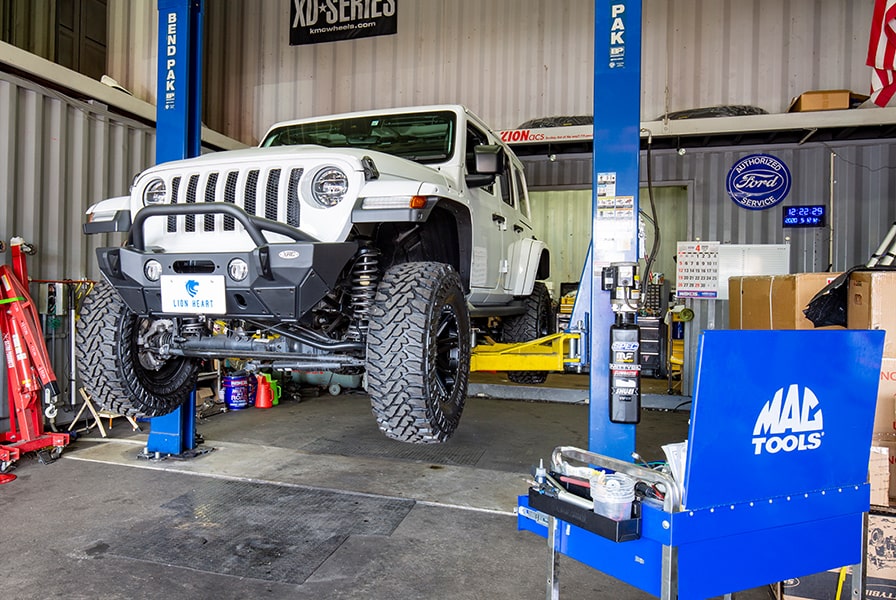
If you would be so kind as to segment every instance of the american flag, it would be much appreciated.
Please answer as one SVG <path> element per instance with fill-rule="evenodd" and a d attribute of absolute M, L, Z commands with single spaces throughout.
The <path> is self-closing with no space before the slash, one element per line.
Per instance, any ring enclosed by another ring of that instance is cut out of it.
<path fill-rule="evenodd" d="M 866 64 L 872 68 L 871 99 L 875 104 L 882 107 L 887 106 L 896 94 L 896 0 L 875 0 L 870 34 L 868 54 Z"/>

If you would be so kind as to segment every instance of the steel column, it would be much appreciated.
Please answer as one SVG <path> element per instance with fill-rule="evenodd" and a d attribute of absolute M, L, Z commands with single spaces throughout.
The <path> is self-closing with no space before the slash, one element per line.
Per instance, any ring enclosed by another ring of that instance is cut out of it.
<path fill-rule="evenodd" d="M 203 0 L 158 0 L 159 16 L 156 163 L 199 156 L 201 144 L 201 65 Z"/>
<path fill-rule="evenodd" d="M 158 0 L 159 16 L 156 163 L 199 156 L 201 143 L 201 65 L 203 0 Z M 158 453 L 178 455 L 195 447 L 195 393 L 191 393 L 189 401 L 170 414 L 150 419 L 150 430 L 146 450 L 150 454 Z"/>
<path fill-rule="evenodd" d="M 611 423 L 609 419 L 609 330 L 614 321 L 608 293 L 599 288 L 601 268 L 613 262 L 636 262 L 638 258 L 638 212 L 640 119 L 641 0 L 595 0 L 594 82 L 593 197 L 592 247 L 590 269 L 591 298 L 590 337 L 592 361 L 590 375 L 589 451 L 629 461 L 635 448 L 635 425 Z M 589 278 L 583 278 L 581 286 L 588 285 Z"/>

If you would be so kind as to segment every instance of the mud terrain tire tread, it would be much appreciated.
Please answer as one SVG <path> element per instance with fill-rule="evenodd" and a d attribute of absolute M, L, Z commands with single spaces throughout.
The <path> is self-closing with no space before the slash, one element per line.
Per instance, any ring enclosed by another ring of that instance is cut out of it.
<path fill-rule="evenodd" d="M 171 358 L 159 372 L 146 370 L 139 364 L 135 339 L 140 319 L 128 309 L 116 291 L 108 284 L 103 282 L 96 285 L 83 302 L 77 328 L 77 355 L 80 380 L 93 401 L 105 410 L 126 416 L 139 417 L 155 417 L 170 413 L 186 401 L 194 388 L 197 371 L 197 361 L 184 358 Z"/>
<path fill-rule="evenodd" d="M 434 262 L 410 262 L 388 268 L 378 287 L 375 302 L 371 312 L 367 342 L 367 377 L 372 409 L 380 429 L 386 436 L 399 441 L 414 443 L 440 443 L 448 439 L 457 428 L 466 399 L 470 359 L 470 321 L 463 289 L 457 272 L 450 265 Z"/>
<path fill-rule="evenodd" d="M 554 316 L 549 291 L 543 282 L 535 282 L 532 294 L 525 299 L 525 314 L 505 319 L 503 329 L 503 339 L 504 343 L 527 342 L 554 333 L 555 329 Z M 507 374 L 510 381 L 515 383 L 533 385 L 543 384 L 546 380 L 548 372 L 544 371 L 509 371 Z"/>

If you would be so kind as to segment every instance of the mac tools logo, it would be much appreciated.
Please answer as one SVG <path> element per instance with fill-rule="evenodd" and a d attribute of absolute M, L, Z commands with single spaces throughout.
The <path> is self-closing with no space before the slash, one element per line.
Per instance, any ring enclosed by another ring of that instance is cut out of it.
<path fill-rule="evenodd" d="M 803 386 L 800 396 L 800 386 L 793 384 L 787 388 L 786 398 L 783 387 L 777 391 L 772 399 L 765 404 L 756 421 L 753 432 L 754 454 L 758 455 L 764 452 L 771 454 L 815 449 L 820 447 L 823 434 L 823 417 L 817 396 L 808 388 Z"/>
<path fill-rule="evenodd" d="M 752 210 L 761 210 L 770 208 L 778 204 L 789 194 L 791 187 L 791 173 L 785 164 L 774 156 L 763 154 L 754 154 L 745 157 L 736 162 L 729 171 L 726 182 L 726 189 L 732 200 L 741 207 Z"/>

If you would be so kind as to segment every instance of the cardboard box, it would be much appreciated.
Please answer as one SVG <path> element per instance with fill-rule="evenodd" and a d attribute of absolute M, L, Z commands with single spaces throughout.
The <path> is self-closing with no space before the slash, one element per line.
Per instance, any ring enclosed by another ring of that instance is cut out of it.
<path fill-rule="evenodd" d="M 896 443 L 896 359 L 884 358 L 882 362 L 873 432 L 875 441 Z M 891 456 L 896 458 L 896 452 L 891 451 Z M 894 492 L 896 492 L 896 479 L 894 481 Z"/>
<path fill-rule="evenodd" d="M 869 464 L 869 481 L 871 488 L 871 504 L 879 506 L 889 506 L 889 500 L 890 480 L 889 472 L 890 468 L 889 461 L 889 449 L 885 446 L 873 445 L 871 449 Z"/>
<path fill-rule="evenodd" d="M 850 274 L 847 302 L 847 326 L 851 329 L 877 329 L 886 331 L 884 358 L 896 358 L 896 311 L 891 310 L 896 299 L 896 271 L 859 271 Z"/>
<path fill-rule="evenodd" d="M 896 494 L 896 442 L 892 442 L 874 441 L 873 444 L 876 447 L 881 447 L 886 448 L 888 452 L 889 470 L 889 479 L 890 483 L 889 488 L 890 504 L 896 504 L 894 502 Z"/>
<path fill-rule="evenodd" d="M 828 110 L 849 109 L 857 106 L 861 104 L 869 98 L 867 95 L 853 93 L 849 90 L 818 90 L 814 91 L 808 91 L 793 99 L 788 109 L 788 112 L 802 112 Z"/>
<path fill-rule="evenodd" d="M 803 313 L 812 297 L 840 274 L 824 272 L 781 275 L 757 276 L 741 276 L 729 278 L 729 329 L 816 329 Z"/>

